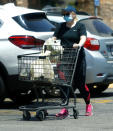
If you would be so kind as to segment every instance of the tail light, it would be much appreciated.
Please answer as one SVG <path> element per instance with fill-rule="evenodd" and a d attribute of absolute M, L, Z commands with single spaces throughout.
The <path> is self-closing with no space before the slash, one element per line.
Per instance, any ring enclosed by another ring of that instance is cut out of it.
<path fill-rule="evenodd" d="M 43 46 L 44 42 L 43 40 L 37 39 L 32 36 L 11 36 L 10 38 L 9 36 L 9 41 L 15 45 L 21 48 L 26 49 L 34 48 L 38 47 Z"/>
<path fill-rule="evenodd" d="M 100 47 L 99 42 L 97 39 L 91 38 L 87 38 L 85 43 L 84 46 L 86 48 L 92 51 L 96 51 L 99 50 Z"/>

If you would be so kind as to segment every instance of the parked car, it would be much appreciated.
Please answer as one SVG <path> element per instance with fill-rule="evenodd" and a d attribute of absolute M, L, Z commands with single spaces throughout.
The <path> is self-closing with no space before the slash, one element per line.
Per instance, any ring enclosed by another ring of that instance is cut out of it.
<path fill-rule="evenodd" d="M 17 57 L 18 55 L 30 53 L 35 52 L 40 52 L 39 50 L 39 46 L 43 46 L 45 40 L 52 36 L 53 35 L 55 26 L 53 25 L 47 20 L 45 12 L 40 10 L 29 9 L 22 7 L 18 7 L 13 4 L 9 3 L 11 4 L 1 5 L 0 8 L 0 102 L 1 102 L 7 97 L 11 98 L 14 102 L 20 103 L 24 103 L 32 101 L 35 97 L 34 93 L 32 89 L 32 84 L 28 84 L 20 81 L 18 81 L 18 64 Z"/>
<path fill-rule="evenodd" d="M 109 84 L 113 82 L 113 30 L 103 22 L 103 20 L 99 18 L 94 16 L 90 16 L 87 14 L 84 15 L 84 12 L 82 12 L 76 15 L 80 23 L 82 23 L 86 26 L 87 34 L 87 39 L 84 45 L 86 56 L 87 65 L 86 76 L 86 83 L 87 83 L 92 95 L 99 94 L 103 91 L 108 88 Z M 47 18 L 48 16 L 49 21 L 56 26 L 61 22 L 64 22 L 63 16 L 56 14 L 58 15 L 48 13 Z"/>

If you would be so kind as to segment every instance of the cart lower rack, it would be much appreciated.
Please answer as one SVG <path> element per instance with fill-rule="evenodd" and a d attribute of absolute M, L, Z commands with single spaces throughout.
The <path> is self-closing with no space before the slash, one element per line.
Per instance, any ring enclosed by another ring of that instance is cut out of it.
<path fill-rule="evenodd" d="M 81 48 L 76 49 L 72 48 L 64 48 L 64 50 L 61 46 L 57 46 L 53 45 L 55 46 L 46 46 L 46 50 L 41 50 L 41 53 L 36 53 L 20 55 L 18 57 L 18 62 L 19 80 L 27 82 L 33 83 L 33 88 L 36 95 L 37 101 L 36 103 L 31 105 L 27 105 L 19 107 L 20 111 L 23 111 L 23 119 L 28 121 L 31 117 L 30 112 L 35 111 L 36 113 L 36 117 L 40 119 L 38 120 L 43 120 L 46 118 L 47 114 L 46 110 L 51 109 L 60 109 L 65 107 L 66 108 L 72 108 L 73 110 L 73 115 L 75 119 L 78 117 L 78 112 L 76 109 L 76 96 L 73 89 L 72 85 L 75 73 L 77 61 L 80 49 Z M 71 97 L 70 99 L 70 91 L 73 95 L 72 99 Z"/>

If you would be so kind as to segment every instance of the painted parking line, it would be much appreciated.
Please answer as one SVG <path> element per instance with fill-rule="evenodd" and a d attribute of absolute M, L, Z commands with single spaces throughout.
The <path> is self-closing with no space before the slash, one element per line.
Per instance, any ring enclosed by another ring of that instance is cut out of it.
<path fill-rule="evenodd" d="M 91 98 L 91 103 L 109 103 L 113 102 L 113 100 L 109 99 L 110 100 L 92 100 Z M 84 100 L 80 99 L 77 99 L 77 102 L 80 103 L 84 103 Z"/>
<path fill-rule="evenodd" d="M 108 103 L 113 102 L 113 100 L 91 100 L 92 103 Z"/>
<path fill-rule="evenodd" d="M 14 115 L 18 115 L 16 114 L 21 115 L 23 113 L 18 110 L 16 110 L 12 109 L 12 110 L 7 109 L 3 110 L 5 109 L 0 109 L 0 116 L 3 115 L 9 115 L 9 116 L 13 114 Z"/>

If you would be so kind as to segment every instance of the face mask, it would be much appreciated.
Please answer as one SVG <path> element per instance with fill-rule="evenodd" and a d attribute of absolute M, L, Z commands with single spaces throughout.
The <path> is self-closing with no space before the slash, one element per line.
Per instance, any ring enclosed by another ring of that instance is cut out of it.
<path fill-rule="evenodd" d="M 64 16 L 64 20 L 67 22 L 69 22 L 73 20 L 72 16 Z"/>

